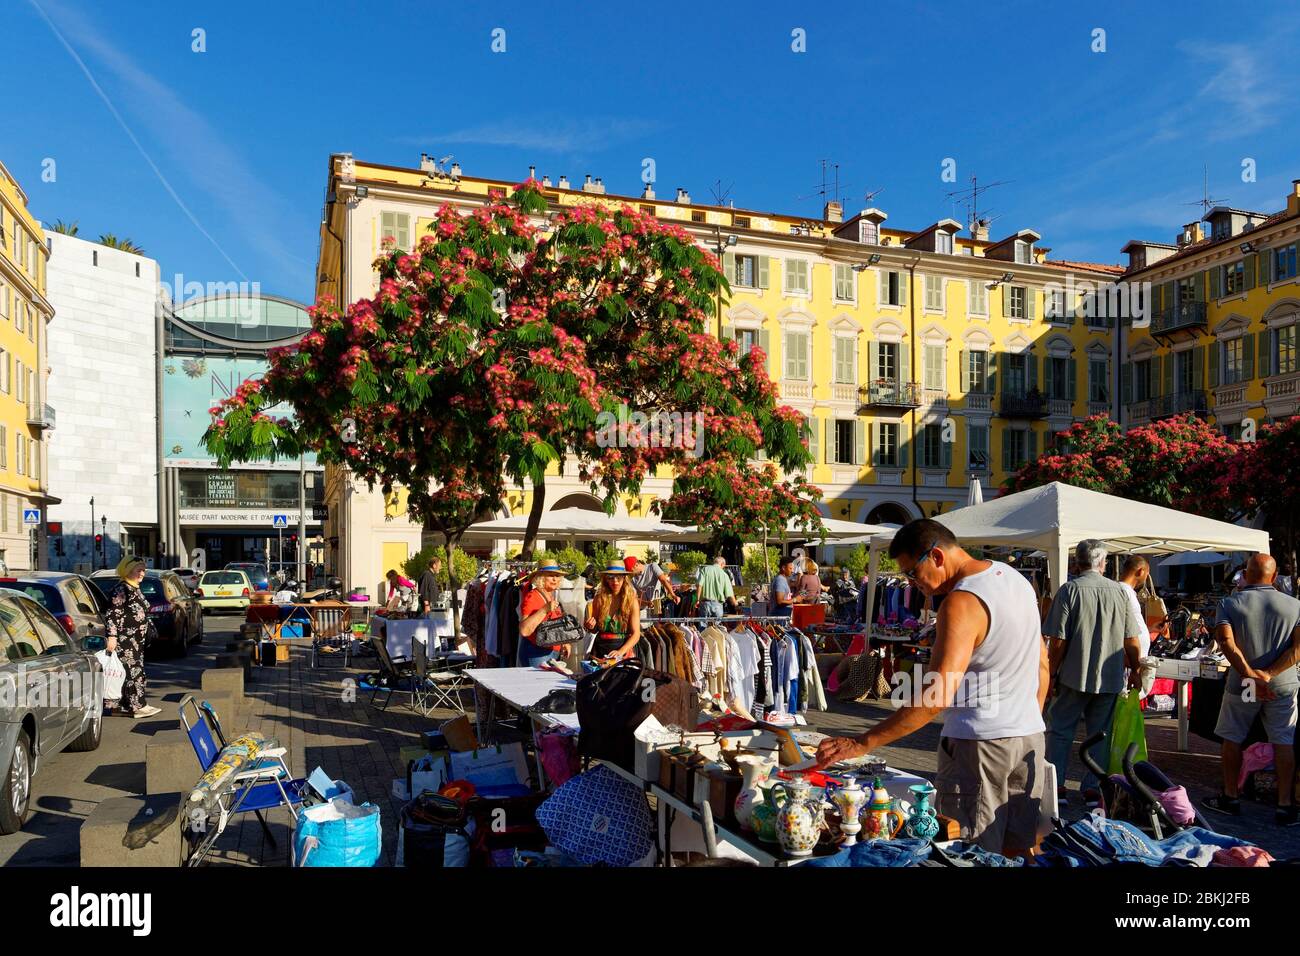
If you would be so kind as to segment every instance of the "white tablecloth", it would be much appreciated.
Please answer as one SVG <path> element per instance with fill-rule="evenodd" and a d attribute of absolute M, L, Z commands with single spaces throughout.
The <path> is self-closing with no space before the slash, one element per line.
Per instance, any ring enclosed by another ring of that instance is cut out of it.
<path fill-rule="evenodd" d="M 520 709 L 533 706 L 553 691 L 560 689 L 575 690 L 576 679 L 551 671 L 544 671 L 537 668 L 469 668 L 465 672 L 467 676 L 489 693 Z M 577 730 L 579 726 L 577 714 L 550 714 L 545 717 L 554 725 L 562 726 Z"/>

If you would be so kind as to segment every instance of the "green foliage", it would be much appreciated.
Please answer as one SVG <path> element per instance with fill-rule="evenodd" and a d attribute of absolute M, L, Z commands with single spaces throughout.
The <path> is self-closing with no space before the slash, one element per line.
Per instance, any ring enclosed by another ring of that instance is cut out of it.
<path fill-rule="evenodd" d="M 702 551 L 691 550 L 674 554 L 672 559 L 676 570 L 684 581 L 689 581 L 694 579 L 696 571 L 707 562 L 708 556 Z"/>
<path fill-rule="evenodd" d="M 478 573 L 478 560 L 457 547 L 453 552 L 453 559 L 450 569 L 447 560 L 446 548 L 442 545 L 430 545 L 417 552 L 406 560 L 402 566 L 405 576 L 418 582 L 434 557 L 441 558 L 443 563 L 439 576 L 439 585 L 443 588 L 449 588 L 451 571 L 454 570 L 457 584 L 461 585 L 470 580 Z"/>
<path fill-rule="evenodd" d="M 842 566 L 848 568 L 854 582 L 860 581 L 868 571 L 870 554 L 868 544 L 859 544 L 841 561 Z M 881 573 L 898 571 L 898 565 L 896 561 L 888 556 L 886 552 L 881 552 L 878 561 L 878 568 Z"/>
<path fill-rule="evenodd" d="M 754 546 L 746 549 L 741 571 L 742 580 L 747 585 L 757 585 L 766 583 L 777 574 L 777 566 L 780 556 L 780 550 L 775 547 L 767 547 L 767 561 L 765 566 L 763 550 L 761 546 Z"/>
<path fill-rule="evenodd" d="M 581 574 L 592 559 L 576 547 L 567 546 L 560 548 L 550 548 L 534 556 L 538 566 L 550 564 L 558 565 L 564 568 L 566 575 L 571 576 Z"/>
<path fill-rule="evenodd" d="M 611 542 L 598 542 L 591 548 L 591 560 L 597 568 L 602 570 L 607 567 L 615 564 L 622 565 L 624 558 L 623 552 Z"/>

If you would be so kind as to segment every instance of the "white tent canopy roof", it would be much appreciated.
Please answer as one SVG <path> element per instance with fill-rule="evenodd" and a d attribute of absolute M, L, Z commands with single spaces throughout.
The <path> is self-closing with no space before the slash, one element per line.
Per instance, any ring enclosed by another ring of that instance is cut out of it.
<path fill-rule="evenodd" d="M 784 539 L 789 540 L 814 542 L 821 541 L 840 543 L 855 539 L 854 543 L 870 540 L 872 536 L 888 531 L 890 526 L 869 524 L 824 517 L 820 518 L 825 531 L 809 530 L 802 527 L 796 519 L 790 519 L 784 531 Z M 769 529 L 768 538 L 769 545 L 783 540 L 782 529 Z M 694 526 L 685 526 L 684 531 L 698 539 L 706 536 Z"/>
<path fill-rule="evenodd" d="M 650 517 L 631 517 L 578 508 L 565 508 L 543 513 L 536 536 L 542 539 L 554 538 L 565 539 L 570 538 L 604 540 L 637 539 L 654 540 L 684 537 L 687 529 Z M 466 537 L 506 539 L 524 539 L 529 515 L 521 515 L 477 523 L 466 530 Z"/>
<path fill-rule="evenodd" d="M 1055 547 L 1071 548 L 1081 540 L 1092 538 L 1103 540 L 1113 552 L 1135 551 L 1152 554 L 1169 554 L 1193 551 L 1258 552 L 1269 550 L 1269 537 L 1267 532 L 1055 482 L 940 515 L 935 519 L 949 528 L 960 541 L 973 545 L 1011 545 L 1041 549 L 1050 553 Z M 873 547 L 885 546 L 893 536 L 893 531 L 873 536 Z"/>

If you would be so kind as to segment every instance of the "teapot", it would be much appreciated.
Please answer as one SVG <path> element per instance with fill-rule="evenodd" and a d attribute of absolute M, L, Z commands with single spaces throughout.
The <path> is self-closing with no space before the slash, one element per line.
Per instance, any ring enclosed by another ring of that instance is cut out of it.
<path fill-rule="evenodd" d="M 847 777 L 842 780 L 832 781 L 827 789 L 826 797 L 836 808 L 841 818 L 840 829 L 845 837 L 842 845 L 849 848 L 857 843 L 857 835 L 862 829 L 860 814 L 870 795 L 867 791 L 862 788 L 855 777 Z"/>
<path fill-rule="evenodd" d="M 773 843 L 779 842 L 778 831 L 778 814 L 789 798 L 789 793 L 784 782 L 777 782 L 766 788 L 758 790 L 760 796 L 750 812 L 749 824 L 756 837 L 762 842 Z"/>
<path fill-rule="evenodd" d="M 826 826 L 821 798 L 814 798 L 812 785 L 802 777 L 787 783 L 776 783 L 770 790 L 782 790 L 787 798 L 781 805 L 776 817 L 776 834 L 782 848 L 788 855 L 798 857 L 811 855 L 819 840 L 820 831 Z"/>
<path fill-rule="evenodd" d="M 895 802 L 877 777 L 872 786 L 870 801 L 861 814 L 861 820 L 864 837 L 869 840 L 895 838 L 902 829 L 906 821 L 904 816 L 897 808 Z"/>
<path fill-rule="evenodd" d="M 914 784 L 909 789 L 913 796 L 913 803 L 904 829 L 909 837 L 925 840 L 933 840 L 940 830 L 935 809 L 928 803 L 934 796 L 936 791 L 931 783 Z"/>

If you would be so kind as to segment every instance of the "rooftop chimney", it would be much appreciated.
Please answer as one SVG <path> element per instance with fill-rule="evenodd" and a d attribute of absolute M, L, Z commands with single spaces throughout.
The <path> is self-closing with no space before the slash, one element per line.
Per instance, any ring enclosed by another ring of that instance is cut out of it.
<path fill-rule="evenodd" d="M 570 183 L 566 175 L 560 175 L 558 182 L 558 188 L 566 190 L 570 190 Z"/>
<path fill-rule="evenodd" d="M 591 186 L 590 191 L 597 194 L 604 194 L 606 191 L 601 177 L 596 177 Z"/>
<path fill-rule="evenodd" d="M 642 199 L 651 200 L 655 199 L 655 195 L 652 184 L 646 183 L 641 197 Z"/>
<path fill-rule="evenodd" d="M 989 237 L 989 232 L 990 220 L 986 219 L 978 219 L 972 224 L 970 229 L 973 239 L 979 241 L 988 241 Z"/>
<path fill-rule="evenodd" d="M 675 202 L 682 204 L 689 204 L 691 201 L 689 193 L 683 187 L 677 187 Z"/>
<path fill-rule="evenodd" d="M 585 176 L 582 186 L 582 190 L 585 192 L 595 192 L 593 181 L 591 176 L 588 172 Z"/>
<path fill-rule="evenodd" d="M 453 162 L 450 168 L 450 175 L 452 178 L 457 180 L 461 177 L 462 171 L 461 165 L 457 162 Z"/>
<path fill-rule="evenodd" d="M 543 174 L 541 181 L 542 185 L 549 188 L 551 185 L 551 181 L 548 175 Z"/>
<path fill-rule="evenodd" d="M 1186 224 L 1177 238 L 1176 244 L 1181 248 L 1200 241 L 1204 238 L 1203 224 L 1199 221 Z"/>
<path fill-rule="evenodd" d="M 842 203 L 835 201 L 831 201 L 824 204 L 823 219 L 830 222 L 839 223 L 843 221 L 843 212 Z"/>
<path fill-rule="evenodd" d="M 536 172 L 535 165 L 530 164 L 528 168 L 528 179 L 532 180 L 536 178 Z"/>
<path fill-rule="evenodd" d="M 1287 199 L 1287 210 L 1289 214 L 1294 215 L 1300 213 L 1300 179 L 1292 180 L 1292 190 Z"/>

